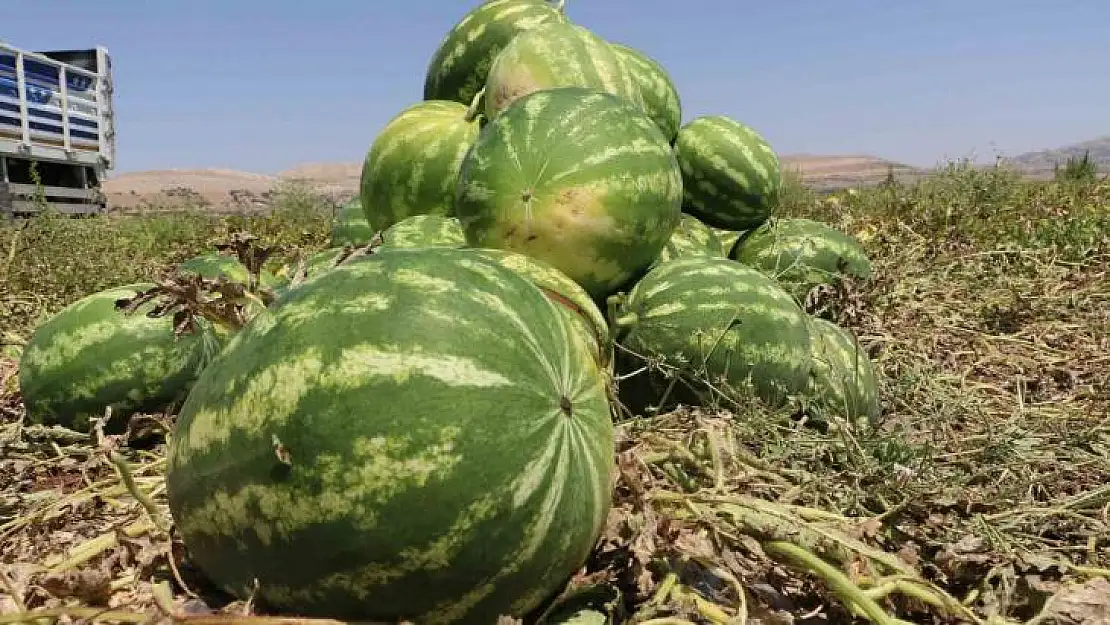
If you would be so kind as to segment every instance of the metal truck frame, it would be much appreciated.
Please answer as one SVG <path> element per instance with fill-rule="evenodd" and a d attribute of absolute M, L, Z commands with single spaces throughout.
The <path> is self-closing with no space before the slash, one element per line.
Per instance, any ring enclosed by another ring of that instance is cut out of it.
<path fill-rule="evenodd" d="M 107 201 L 100 187 L 105 175 L 115 164 L 115 133 L 111 60 L 105 48 L 32 52 L 18 49 L 0 40 L 0 219 L 33 215 L 43 210 L 44 206 L 68 215 L 92 215 L 107 211 Z"/>

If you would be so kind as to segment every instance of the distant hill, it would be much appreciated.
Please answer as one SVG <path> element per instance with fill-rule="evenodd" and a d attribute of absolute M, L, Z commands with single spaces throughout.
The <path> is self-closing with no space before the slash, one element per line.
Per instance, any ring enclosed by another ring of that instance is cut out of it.
<path fill-rule="evenodd" d="M 1035 177 L 1048 177 L 1052 176 L 1056 163 L 1062 165 L 1071 157 L 1082 158 L 1085 152 L 1089 152 L 1090 158 L 1098 167 L 1101 171 L 1110 172 L 1110 135 L 1058 148 L 1024 153 L 1013 157 L 1003 159 L 1003 162 L 1018 169 L 1027 175 Z"/>

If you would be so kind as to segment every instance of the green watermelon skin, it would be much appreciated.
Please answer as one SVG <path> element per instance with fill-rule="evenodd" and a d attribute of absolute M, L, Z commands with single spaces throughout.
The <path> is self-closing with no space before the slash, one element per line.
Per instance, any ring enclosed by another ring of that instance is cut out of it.
<path fill-rule="evenodd" d="M 725 256 L 732 258 L 732 252 L 737 242 L 747 231 L 740 231 L 717 228 L 711 228 L 714 232 L 721 244 L 722 250 Z"/>
<path fill-rule="evenodd" d="M 174 338 L 172 315 L 156 318 L 145 316 L 155 305 L 149 302 L 131 315 L 115 309 L 116 300 L 130 297 L 154 286 L 150 283 L 136 283 L 96 292 L 70 304 L 49 318 L 36 329 L 24 349 L 20 363 L 19 381 L 28 420 L 35 424 L 56 425 L 79 431 L 88 431 L 91 419 L 103 417 L 107 407 L 113 410 L 105 429 L 110 432 L 121 431 L 132 413 L 161 411 L 182 400 L 203 368 L 221 348 L 221 343 L 209 324 L 200 319 L 197 333 Z"/>
<path fill-rule="evenodd" d="M 807 316 L 789 294 L 763 274 L 725 258 L 691 256 L 660 263 L 637 283 L 616 311 L 614 338 L 632 353 L 650 359 L 657 358 L 680 370 L 687 391 L 674 397 L 705 405 L 713 396 L 704 386 L 705 380 L 736 398 L 753 394 L 772 406 L 782 406 L 789 398 L 806 392 L 812 367 Z M 666 380 L 645 385 L 664 389 Z M 640 368 L 643 363 L 635 362 L 627 366 Z M 753 386 L 745 384 L 749 375 Z M 622 360 L 621 371 L 627 368 Z"/>
<path fill-rule="evenodd" d="M 661 252 L 657 263 L 682 257 L 691 256 L 725 257 L 725 253 L 715 232 L 710 228 L 692 216 L 684 215 Z"/>
<path fill-rule="evenodd" d="M 841 417 L 856 425 L 873 426 L 878 422 L 881 410 L 876 372 L 867 352 L 859 343 L 855 336 L 845 328 L 823 318 L 809 317 L 814 373 L 812 387 L 809 394 L 817 408 L 818 420 L 823 412 L 828 412 Z"/>
<path fill-rule="evenodd" d="M 341 207 L 337 212 L 333 225 L 329 244 L 333 247 L 340 247 L 345 245 L 360 246 L 369 244 L 375 233 L 368 221 L 360 199 L 356 198 Z"/>
<path fill-rule="evenodd" d="M 659 127 L 669 142 L 673 143 L 681 126 L 682 118 L 681 97 L 670 75 L 659 62 L 642 51 L 627 45 L 615 42 L 609 43 L 632 76 L 639 89 L 644 109 Z"/>
<path fill-rule="evenodd" d="M 840 275 L 848 275 L 861 280 L 869 279 L 873 274 L 871 262 L 862 246 L 855 238 L 819 221 L 801 218 L 773 218 L 739 238 L 730 256 L 733 260 L 755 268 L 778 281 L 802 303 L 814 287 L 824 284 L 832 284 Z"/>
<path fill-rule="evenodd" d="M 439 215 L 414 215 L 398 222 L 382 232 L 380 245 L 376 247 L 375 251 L 421 247 L 459 247 L 465 244 L 465 236 L 458 218 Z"/>
<path fill-rule="evenodd" d="M 466 14 L 444 37 L 433 55 L 426 72 L 423 96 L 424 100 L 447 100 L 469 105 L 485 84 L 494 58 L 517 34 L 545 23 L 565 20 L 565 15 L 544 0 L 490 0 L 483 3 Z"/>
<path fill-rule="evenodd" d="M 185 274 L 198 275 L 203 278 L 215 280 L 222 276 L 229 280 L 246 284 L 249 278 L 249 271 L 237 258 L 227 255 L 215 253 L 197 255 L 182 262 L 177 265 L 177 272 Z M 259 280 L 260 285 L 266 287 L 273 287 L 279 284 L 281 280 L 269 271 L 265 269 L 260 271 Z"/>
<path fill-rule="evenodd" d="M 479 131 L 478 119 L 467 121 L 467 106 L 454 102 L 434 100 L 419 102 L 410 106 L 391 119 L 375 138 L 363 164 L 360 181 L 360 199 L 367 221 L 374 232 L 381 231 L 407 217 L 423 214 L 452 215 L 452 205 L 460 164 Z"/>
<path fill-rule="evenodd" d="M 472 249 L 420 248 L 366 256 L 337 267 L 297 289 L 246 327 L 201 377 L 182 409 L 168 453 L 167 484 L 170 509 L 192 560 L 217 583 L 241 597 L 248 596 L 257 577 L 259 602 L 278 613 L 388 622 L 491 623 L 501 614 L 522 615 L 556 592 L 587 559 L 609 511 L 614 437 L 605 377 L 584 341 L 533 283 Z"/>
<path fill-rule="evenodd" d="M 770 216 L 779 203 L 782 187 L 781 164 L 776 153 L 763 137 L 750 127 L 723 115 L 707 115 L 693 119 L 679 130 L 674 145 L 683 176 L 684 186 L 684 210 L 712 227 L 734 230 L 746 230 L 758 226 Z"/>
<path fill-rule="evenodd" d="M 607 320 L 589 294 L 579 285 L 559 270 L 548 264 L 526 255 L 498 249 L 481 248 L 476 251 L 530 280 L 543 291 L 554 302 L 558 304 L 558 308 L 582 334 L 595 352 L 604 367 L 612 363 L 612 351 Z"/>
<path fill-rule="evenodd" d="M 468 246 L 511 250 L 531 256 L 557 268 L 584 288 L 597 301 L 655 261 L 681 217 L 682 178 L 675 157 L 661 132 L 647 116 L 617 96 L 589 89 L 570 87 L 535 92 L 515 102 L 485 127 L 463 164 L 456 200 L 456 214 L 462 223 Z"/>
<path fill-rule="evenodd" d="M 484 94 L 485 116 L 490 121 L 515 101 L 536 91 L 566 87 L 581 87 L 613 94 L 625 100 L 640 110 L 644 110 L 642 96 L 632 74 L 609 43 L 584 27 L 567 21 L 555 21 L 545 23 L 522 33 L 509 42 L 494 60 L 488 76 Z"/>

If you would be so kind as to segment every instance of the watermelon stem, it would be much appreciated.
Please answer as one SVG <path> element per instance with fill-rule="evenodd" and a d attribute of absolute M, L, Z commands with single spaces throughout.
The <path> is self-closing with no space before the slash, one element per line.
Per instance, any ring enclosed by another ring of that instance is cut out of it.
<path fill-rule="evenodd" d="M 480 114 L 481 106 L 485 93 L 485 87 L 482 87 L 474 96 L 467 110 L 464 118 L 466 122 L 473 122 L 478 116 Z"/>

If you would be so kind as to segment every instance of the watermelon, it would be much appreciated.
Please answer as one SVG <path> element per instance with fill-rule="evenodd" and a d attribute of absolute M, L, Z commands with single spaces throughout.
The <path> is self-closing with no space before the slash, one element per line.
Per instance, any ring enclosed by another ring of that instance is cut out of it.
<path fill-rule="evenodd" d="M 688 215 L 684 215 L 661 252 L 657 263 L 680 257 L 697 255 L 715 257 L 725 257 L 725 253 L 715 232 L 697 219 Z"/>
<path fill-rule="evenodd" d="M 609 42 L 611 46 L 632 76 L 639 89 L 645 110 L 659 127 L 668 141 L 673 143 L 681 126 L 682 116 L 681 99 L 673 80 L 663 66 L 657 61 L 640 50 L 617 42 Z"/>
<path fill-rule="evenodd" d="M 777 155 L 765 139 L 748 126 L 722 115 L 705 115 L 692 120 L 679 130 L 674 145 L 683 176 L 684 188 L 684 210 L 710 226 L 735 230 L 746 230 L 759 225 L 768 218 L 779 202 L 782 186 L 781 166 Z"/>
<path fill-rule="evenodd" d="M 188 275 L 198 275 L 203 278 L 214 280 L 223 277 L 229 280 L 247 284 L 249 277 L 249 271 L 236 257 L 217 253 L 209 253 L 196 256 L 177 264 L 177 272 Z M 267 269 L 261 269 L 259 277 L 260 286 L 273 287 L 280 283 L 280 279 Z"/>
<path fill-rule="evenodd" d="M 824 414 L 831 413 L 846 419 L 856 425 L 870 426 L 876 423 L 880 413 L 877 378 L 867 352 L 859 343 L 855 336 L 845 328 L 823 318 L 809 317 L 814 374 L 809 394 L 813 401 L 815 421 L 822 422 Z"/>
<path fill-rule="evenodd" d="M 375 251 L 403 248 L 423 247 L 427 246 L 438 247 L 460 247 L 466 242 L 459 219 L 440 215 L 414 215 L 398 222 L 383 231 L 381 237 L 382 241 Z"/>
<path fill-rule="evenodd" d="M 566 19 L 560 10 L 541 0 L 488 0 L 467 13 L 443 38 L 430 61 L 426 74 L 423 95 L 424 100 L 447 100 L 469 105 L 485 85 L 491 64 L 498 53 L 519 33 L 542 24 Z"/>
<path fill-rule="evenodd" d="M 91 419 L 102 417 L 108 407 L 112 408 L 112 417 L 104 429 L 111 433 L 122 431 L 129 415 L 162 410 L 182 400 L 200 372 L 221 348 L 220 340 L 207 322 L 198 320 L 196 333 L 174 337 L 172 315 L 153 318 L 147 316 L 156 303 L 148 302 L 130 315 L 116 309 L 116 300 L 131 297 L 154 286 L 150 283 L 137 283 L 98 291 L 68 305 L 36 328 L 21 357 L 19 381 L 28 420 L 35 424 L 58 425 L 80 431 L 88 431 Z"/>
<path fill-rule="evenodd" d="M 360 200 L 368 223 L 376 233 L 409 216 L 423 214 L 451 214 L 460 163 L 480 130 L 477 119 L 468 119 L 468 106 L 454 102 L 433 100 L 420 102 L 410 106 L 390 120 L 374 140 L 363 164 L 360 181 Z"/>
<path fill-rule="evenodd" d="M 740 231 L 717 228 L 710 228 L 713 230 L 721 244 L 722 250 L 725 256 L 730 256 L 735 244 L 746 231 Z"/>
<path fill-rule="evenodd" d="M 652 120 L 628 102 L 611 94 L 579 87 L 566 87 L 535 92 L 519 99 L 486 126 L 463 163 L 455 207 L 470 246 L 511 250 L 537 258 L 563 272 L 582 286 L 594 299 L 601 299 L 655 260 L 681 218 L 682 177 L 672 150 Z"/>
<path fill-rule="evenodd" d="M 873 273 L 871 262 L 862 247 L 856 239 L 824 223 L 804 218 L 773 218 L 742 236 L 732 251 L 731 258 L 759 270 L 777 280 L 802 303 L 815 286 L 834 283 L 840 276 L 846 275 L 863 280 L 869 279 Z"/>
<path fill-rule="evenodd" d="M 482 248 L 477 251 L 530 280 L 543 291 L 554 302 L 559 304 L 558 308 L 582 334 L 603 365 L 609 365 L 612 361 L 608 324 L 603 314 L 594 301 L 584 289 L 560 271 L 545 263 L 529 256 L 503 250 Z"/>
<path fill-rule="evenodd" d="M 758 397 L 772 406 L 781 406 L 792 396 L 806 391 L 812 367 L 807 315 L 783 289 L 760 272 L 722 257 L 692 256 L 662 262 L 646 274 L 625 298 L 618 297 L 614 321 L 615 339 L 637 358 L 621 358 L 620 370 L 643 367 L 641 359 L 654 360 L 675 368 L 679 384 L 673 399 L 704 405 L 713 403 L 714 393 L 705 385 L 706 381 L 734 400 L 747 396 Z M 665 387 L 670 381 L 658 376 L 642 384 L 650 402 L 660 400 L 655 391 Z M 638 398 L 629 401 L 630 405 L 642 403 Z"/>
<path fill-rule="evenodd" d="M 493 61 L 485 87 L 484 98 L 486 119 L 490 120 L 518 99 L 536 91 L 561 87 L 582 87 L 610 93 L 622 98 L 640 110 L 644 109 L 642 96 L 632 74 L 609 43 L 584 27 L 565 21 L 552 21 L 523 32 L 509 42 Z"/>
<path fill-rule="evenodd" d="M 555 594 L 587 560 L 607 517 L 614 466 L 614 433 L 606 377 L 585 343 L 548 298 L 529 280 L 470 248 L 397 249 L 347 262 L 294 290 L 247 326 L 206 370 L 182 408 L 168 451 L 166 483 L 170 510 L 191 558 L 215 583 L 240 597 L 255 596 L 267 612 L 382 622 L 493 623 L 499 615 L 521 616 Z"/>
<path fill-rule="evenodd" d="M 337 247 L 346 245 L 359 246 L 369 244 L 375 233 L 368 221 L 360 199 L 356 198 L 341 207 L 337 212 L 332 228 L 330 240 L 330 246 Z"/>

